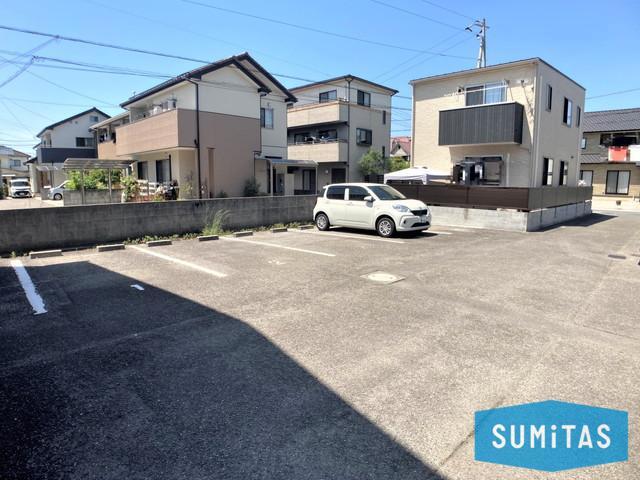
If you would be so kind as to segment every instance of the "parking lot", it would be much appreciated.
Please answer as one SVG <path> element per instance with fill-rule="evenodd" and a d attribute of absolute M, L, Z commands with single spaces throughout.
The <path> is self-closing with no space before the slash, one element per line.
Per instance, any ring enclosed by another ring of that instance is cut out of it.
<path fill-rule="evenodd" d="M 596 215 L 557 228 L 530 234 L 440 227 L 428 233 L 383 240 L 372 233 L 343 230 L 262 232 L 250 237 L 204 242 L 185 240 L 164 247 L 128 246 L 126 250 L 102 253 L 90 249 L 42 259 L 0 259 L 0 478 L 155 479 L 384 479 L 639 478 L 640 344 L 638 293 L 640 286 L 640 214 Z M 561 400 L 629 411 L 631 461 L 556 474 L 544 474 L 473 461 L 473 415 L 476 410 L 550 399 Z M 37 291 L 17 281 L 21 264 Z M 38 298 L 45 313 L 33 314 Z"/>

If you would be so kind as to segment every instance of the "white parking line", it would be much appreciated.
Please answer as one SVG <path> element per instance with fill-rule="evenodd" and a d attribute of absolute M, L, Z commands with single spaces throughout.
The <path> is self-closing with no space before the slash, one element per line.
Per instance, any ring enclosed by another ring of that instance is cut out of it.
<path fill-rule="evenodd" d="M 148 249 L 149 247 L 130 246 L 130 248 L 140 252 L 146 254 L 160 258 L 192 269 L 197 270 L 202 272 L 219 278 L 223 278 L 227 276 L 226 274 L 213 270 L 203 267 L 199 265 L 166 255 L 156 251 Z"/>
<path fill-rule="evenodd" d="M 304 230 L 291 230 L 292 232 L 297 233 L 339 237 L 351 239 L 376 241 L 389 243 L 404 244 L 405 242 L 401 240 L 388 239 L 372 237 L 365 234 L 360 236 L 361 235 L 355 235 L 339 233 L 334 233 L 318 231 Z"/>
<path fill-rule="evenodd" d="M 43 299 L 38 293 L 36 288 L 32 281 L 30 276 L 20 260 L 14 259 L 10 261 L 10 263 L 14 270 L 29 302 L 34 311 L 34 315 L 38 315 L 47 313 Z"/>
<path fill-rule="evenodd" d="M 220 237 L 221 239 L 230 241 L 247 243 L 270 247 L 283 249 L 312 254 L 330 257 L 334 257 L 337 255 L 324 252 L 317 251 L 285 246 L 283 245 L 274 244 L 263 242 L 238 238 Z"/>

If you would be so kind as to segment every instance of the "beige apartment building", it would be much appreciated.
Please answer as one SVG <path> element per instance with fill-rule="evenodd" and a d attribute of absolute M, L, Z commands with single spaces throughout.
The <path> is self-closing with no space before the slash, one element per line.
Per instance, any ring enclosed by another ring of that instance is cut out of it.
<path fill-rule="evenodd" d="M 507 63 L 412 80 L 413 94 L 412 164 L 452 173 L 453 182 L 468 185 L 488 185 L 513 187 L 576 186 L 579 178 L 579 157 L 585 89 L 566 75 L 540 58 L 534 58 Z"/>
<path fill-rule="evenodd" d="M 134 159 L 133 174 L 140 180 L 156 184 L 178 183 L 181 198 L 207 198 L 221 196 L 243 196 L 246 181 L 256 177 L 263 192 L 272 193 L 272 170 L 277 162 L 287 164 L 287 141 L 286 120 L 287 104 L 297 101 L 293 95 L 246 52 L 182 74 L 133 96 L 121 105 L 126 111 L 94 126 L 98 140 L 98 155 L 100 159 Z"/>
<path fill-rule="evenodd" d="M 580 178 L 585 185 L 593 186 L 593 195 L 620 200 L 640 198 L 640 108 L 587 112 L 585 116 L 581 155 L 581 165 Z"/>
<path fill-rule="evenodd" d="M 288 109 L 288 158 L 303 161 L 311 161 L 317 163 L 317 178 L 310 168 L 295 176 L 296 188 L 306 193 L 315 193 L 326 184 L 350 181 L 361 181 L 363 177 L 359 170 L 358 162 L 369 149 L 374 149 L 386 157 L 389 153 L 391 125 L 391 107 L 392 97 L 398 91 L 352 75 L 346 75 L 290 89 L 298 98 L 298 103 Z"/>

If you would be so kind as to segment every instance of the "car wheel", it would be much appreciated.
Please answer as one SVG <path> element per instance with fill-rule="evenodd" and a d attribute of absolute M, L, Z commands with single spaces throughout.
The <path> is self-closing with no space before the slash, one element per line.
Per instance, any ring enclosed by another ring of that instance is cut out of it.
<path fill-rule="evenodd" d="M 391 218 L 387 217 L 383 217 L 378 220 L 376 226 L 376 230 L 378 234 L 382 237 L 389 237 L 393 236 L 396 230 L 395 223 Z"/>
<path fill-rule="evenodd" d="M 328 217 L 325 213 L 320 213 L 316 216 L 316 220 L 315 222 L 318 229 L 318 230 L 325 231 L 329 229 L 330 225 L 330 223 Z"/>
<path fill-rule="evenodd" d="M 62 194 L 58 193 L 56 193 L 53 198 L 55 199 L 53 200 L 62 200 Z"/>

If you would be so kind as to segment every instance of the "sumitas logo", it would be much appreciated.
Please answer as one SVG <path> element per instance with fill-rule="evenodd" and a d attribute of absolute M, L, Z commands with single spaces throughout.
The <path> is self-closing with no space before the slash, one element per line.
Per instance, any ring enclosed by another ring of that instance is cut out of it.
<path fill-rule="evenodd" d="M 546 471 L 557 471 L 623 461 L 628 460 L 628 416 L 627 412 L 591 406 L 554 401 L 534 403 L 475 412 L 475 460 Z"/>

